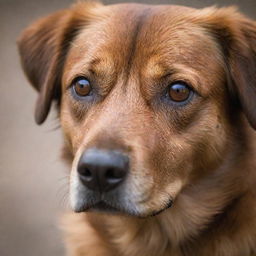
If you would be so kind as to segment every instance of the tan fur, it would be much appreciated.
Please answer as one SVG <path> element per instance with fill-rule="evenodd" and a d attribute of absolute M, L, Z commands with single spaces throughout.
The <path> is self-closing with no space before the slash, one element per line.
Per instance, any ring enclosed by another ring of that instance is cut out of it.
<path fill-rule="evenodd" d="M 72 213 L 62 220 L 66 236 L 68 255 L 75 256 L 251 256 L 256 254 L 256 140 L 255 136 L 256 120 L 256 23 L 242 15 L 234 8 L 207 8 L 199 10 L 180 6 L 156 6 L 133 4 L 124 4 L 105 6 L 98 3 L 89 2 L 76 4 L 72 8 L 58 12 L 39 21 L 24 31 L 18 43 L 24 70 L 33 86 L 38 90 L 39 94 L 36 110 L 36 121 L 41 124 L 47 116 L 52 101 L 56 100 L 65 141 L 65 157 L 72 166 L 70 177 L 71 193 L 76 200 L 77 163 L 82 151 L 92 147 L 125 151 L 131 159 L 130 172 L 124 186 L 120 189 L 114 205 L 122 212 L 115 214 L 98 212 Z M 164 100 L 164 91 L 172 81 L 185 81 L 192 86 L 197 95 L 185 107 L 175 108 Z M 70 85 L 76 76 L 86 76 L 97 90 L 97 98 L 91 102 L 79 102 L 70 94 Z M 174 201 L 171 208 L 165 209 L 170 198 Z M 155 216 L 150 216 L 164 210 Z"/>

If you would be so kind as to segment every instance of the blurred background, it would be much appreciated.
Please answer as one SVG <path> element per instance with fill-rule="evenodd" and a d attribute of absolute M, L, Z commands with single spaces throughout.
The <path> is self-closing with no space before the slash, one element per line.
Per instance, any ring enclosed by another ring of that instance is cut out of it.
<path fill-rule="evenodd" d="M 61 238 L 61 233 L 58 228 L 58 219 L 68 208 L 67 191 L 68 193 L 67 169 L 60 159 L 61 139 L 61 134 L 54 110 L 51 114 L 46 123 L 41 126 L 36 126 L 33 115 L 36 92 L 30 87 L 23 74 L 20 65 L 16 47 L 16 40 L 19 34 L 25 27 L 36 19 L 62 8 L 68 7 L 74 1 L 68 0 L 0 0 L 0 102 L 0 256 L 57 256 L 64 255 L 64 245 Z M 239 6 L 241 11 L 256 19 L 256 0 L 160 0 L 146 0 L 138 2 L 143 3 L 160 3 L 186 5 L 194 7 L 205 7 L 213 4 L 218 6 L 233 5 Z M 123 1 L 110 1 L 104 0 L 106 4 L 119 2 Z"/>

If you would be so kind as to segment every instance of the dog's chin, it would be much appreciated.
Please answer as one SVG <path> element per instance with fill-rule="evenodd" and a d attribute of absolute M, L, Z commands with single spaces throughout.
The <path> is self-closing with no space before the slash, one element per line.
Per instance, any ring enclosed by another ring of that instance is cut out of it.
<path fill-rule="evenodd" d="M 164 207 L 160 208 L 161 209 L 147 211 L 146 213 L 144 212 L 135 211 L 134 209 L 125 209 L 121 207 L 116 206 L 112 206 L 112 205 L 104 201 L 100 201 L 92 205 L 88 206 L 84 206 L 73 210 L 78 213 L 85 212 L 97 212 L 115 215 L 124 215 L 137 217 L 142 218 L 152 217 L 158 215 L 168 209 L 172 206 L 173 202 L 171 199 Z"/>

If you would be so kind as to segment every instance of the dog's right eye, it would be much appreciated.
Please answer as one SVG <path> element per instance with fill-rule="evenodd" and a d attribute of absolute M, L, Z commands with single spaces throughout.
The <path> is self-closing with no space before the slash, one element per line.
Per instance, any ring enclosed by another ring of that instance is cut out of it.
<path fill-rule="evenodd" d="M 85 97 L 89 95 L 91 91 L 91 86 L 89 80 L 84 77 L 80 77 L 76 78 L 72 83 L 72 86 L 75 93 L 76 94 L 81 97 Z"/>

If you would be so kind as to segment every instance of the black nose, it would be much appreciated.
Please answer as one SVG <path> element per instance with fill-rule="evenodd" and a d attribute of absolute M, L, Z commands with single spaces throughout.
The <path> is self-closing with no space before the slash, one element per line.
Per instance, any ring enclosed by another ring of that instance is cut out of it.
<path fill-rule="evenodd" d="M 78 171 L 80 179 L 85 186 L 92 190 L 103 192 L 111 190 L 118 186 L 125 178 L 128 171 L 129 165 L 129 157 L 121 153 L 116 151 L 112 151 L 93 149 L 89 149 L 83 153 L 79 161 L 78 166 Z"/>

